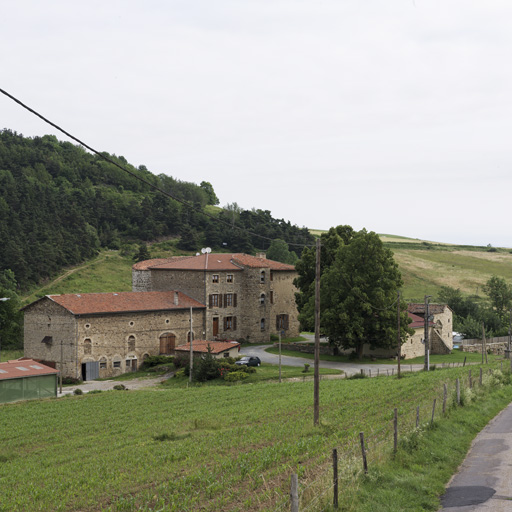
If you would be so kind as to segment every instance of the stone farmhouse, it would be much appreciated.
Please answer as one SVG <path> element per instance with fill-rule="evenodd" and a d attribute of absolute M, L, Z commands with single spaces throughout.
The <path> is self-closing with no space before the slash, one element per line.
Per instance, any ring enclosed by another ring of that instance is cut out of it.
<path fill-rule="evenodd" d="M 271 334 L 284 332 L 286 336 L 297 336 L 300 330 L 295 300 L 296 289 L 293 284 L 296 273 L 294 266 L 266 259 L 264 254 L 253 256 L 245 254 L 201 254 L 203 255 L 148 260 L 137 263 L 132 268 L 132 292 L 142 292 L 174 290 L 178 289 L 197 301 L 206 305 L 206 310 L 201 328 L 200 338 L 207 340 L 246 340 L 250 342 L 269 342 Z"/>
<path fill-rule="evenodd" d="M 198 338 L 204 324 L 205 305 L 179 291 L 157 291 L 144 293 L 125 292 L 121 293 L 101 293 L 48 295 L 24 307 L 24 355 L 58 369 L 63 362 L 63 376 L 86 380 L 116 376 L 129 371 L 135 371 L 144 359 L 151 355 L 174 353 L 175 346 L 186 343 L 190 338 L 191 317 L 193 336 Z"/>

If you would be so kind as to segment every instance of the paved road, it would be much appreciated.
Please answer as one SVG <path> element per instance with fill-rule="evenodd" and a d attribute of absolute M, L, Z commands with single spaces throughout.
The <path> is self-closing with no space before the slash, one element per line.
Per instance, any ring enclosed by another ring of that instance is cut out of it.
<path fill-rule="evenodd" d="M 499 512 L 512 511 L 512 403 L 499 414 L 477 435 L 468 454 L 459 471 L 452 479 L 447 488 L 445 495 L 441 498 L 442 510 L 448 512 Z"/>
<path fill-rule="evenodd" d="M 349 376 L 360 373 L 362 368 L 368 376 L 371 370 L 372 376 L 376 376 L 378 372 L 381 374 L 389 371 L 390 375 L 394 367 L 396 373 L 397 365 L 385 364 L 361 364 L 356 362 L 352 363 L 344 363 L 328 361 L 320 361 L 320 367 L 341 370 Z M 278 364 L 279 356 L 265 351 L 270 345 L 257 345 L 255 346 L 244 346 L 241 350 L 241 355 L 245 355 L 256 356 L 260 358 L 262 362 L 274 364 Z M 313 366 L 313 360 L 305 358 L 288 356 L 282 356 L 281 364 L 285 366 L 301 366 L 306 363 Z M 413 365 L 402 363 L 402 371 L 418 371 L 423 369 L 423 365 L 419 364 Z"/>

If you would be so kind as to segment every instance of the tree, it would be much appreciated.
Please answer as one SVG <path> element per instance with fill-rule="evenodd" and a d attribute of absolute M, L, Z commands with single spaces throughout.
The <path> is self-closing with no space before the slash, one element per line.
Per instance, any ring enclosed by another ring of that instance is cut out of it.
<path fill-rule="evenodd" d="M 288 264 L 294 265 L 298 258 L 295 252 L 289 250 L 288 244 L 284 240 L 280 239 L 274 239 L 271 243 L 266 253 L 266 258 Z"/>
<path fill-rule="evenodd" d="M 204 181 L 200 182 L 200 187 L 206 192 L 208 199 L 208 203 L 206 204 L 213 205 L 217 205 L 219 204 L 219 200 L 215 193 L 213 187 L 210 182 Z"/>
<path fill-rule="evenodd" d="M 506 283 L 504 279 L 497 276 L 493 275 L 483 287 L 484 291 L 488 296 L 492 307 L 498 314 L 499 316 L 503 316 L 511 308 L 512 302 L 512 287 Z"/>
<path fill-rule="evenodd" d="M 21 301 L 16 292 L 17 285 L 14 273 L 8 269 L 0 272 L 0 298 L 7 298 L 10 300 L 0 301 L 0 338 L 1 348 L 18 349 L 23 347 L 22 333 L 23 319 L 23 315 L 20 309 L 21 305 Z"/>
<path fill-rule="evenodd" d="M 137 254 L 133 257 L 135 262 L 139 262 L 147 260 L 151 258 L 151 257 L 150 253 L 146 244 L 140 244 L 138 250 Z"/>

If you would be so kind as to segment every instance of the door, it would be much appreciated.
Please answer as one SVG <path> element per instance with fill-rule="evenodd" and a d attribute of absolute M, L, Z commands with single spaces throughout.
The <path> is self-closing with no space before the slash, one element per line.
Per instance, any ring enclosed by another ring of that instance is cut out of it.
<path fill-rule="evenodd" d="M 137 372 L 137 359 L 132 359 L 131 366 L 131 371 L 135 372 L 136 370 Z"/>
<path fill-rule="evenodd" d="M 175 346 L 175 342 L 176 338 L 174 334 L 170 333 L 166 333 L 160 336 L 160 354 L 163 355 L 174 354 Z"/>
<path fill-rule="evenodd" d="M 220 318 L 217 317 L 213 318 L 213 335 L 214 339 L 218 334 L 219 330 L 219 319 Z"/>
<path fill-rule="evenodd" d="M 85 362 L 87 363 L 82 363 L 82 380 L 84 381 L 93 380 L 99 378 L 99 362 Z"/>

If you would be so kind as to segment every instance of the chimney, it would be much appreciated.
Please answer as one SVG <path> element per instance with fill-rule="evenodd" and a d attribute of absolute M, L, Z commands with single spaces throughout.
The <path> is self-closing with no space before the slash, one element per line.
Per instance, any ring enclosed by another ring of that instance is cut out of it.
<path fill-rule="evenodd" d="M 262 259 L 266 259 L 266 253 L 264 252 L 258 252 L 260 253 L 256 253 L 256 257 Z"/>
<path fill-rule="evenodd" d="M 177 307 L 179 304 L 179 292 L 176 291 L 174 294 L 174 303 Z"/>

